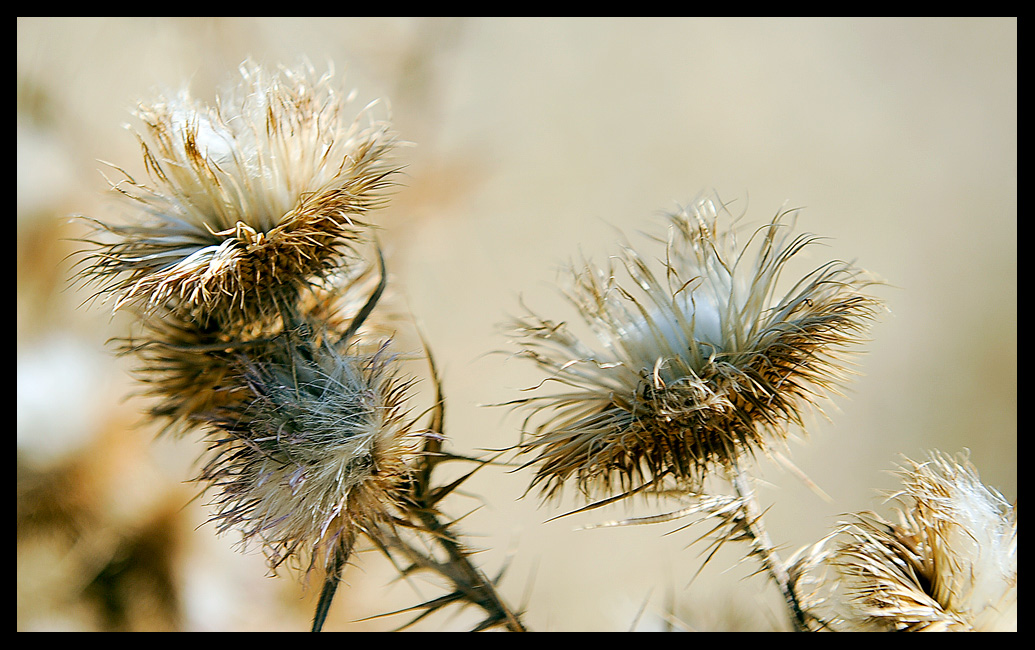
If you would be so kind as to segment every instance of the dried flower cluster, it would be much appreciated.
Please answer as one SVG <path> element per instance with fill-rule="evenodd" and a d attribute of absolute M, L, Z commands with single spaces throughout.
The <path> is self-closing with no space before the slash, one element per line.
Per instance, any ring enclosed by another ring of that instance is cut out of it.
<path fill-rule="evenodd" d="M 823 264 L 781 293 L 777 282 L 789 261 L 816 239 L 792 233 L 791 212 L 781 212 L 741 242 L 731 214 L 717 199 L 705 198 L 670 216 L 660 269 L 627 244 L 607 268 L 589 265 L 573 269 L 569 297 L 601 343 L 594 348 L 581 342 L 567 325 L 531 315 L 516 322 L 513 333 L 521 352 L 567 390 L 518 400 L 538 421 L 532 438 L 520 445 L 520 452 L 534 455 L 535 479 L 546 495 L 554 495 L 571 478 L 582 493 L 627 494 L 651 487 L 660 489 L 666 478 L 693 492 L 712 468 L 732 468 L 742 456 L 756 453 L 785 438 L 788 424 L 800 424 L 803 413 L 823 391 L 835 388 L 844 375 L 841 353 L 857 339 L 880 305 L 863 291 L 868 282 L 859 270 L 842 261 Z"/>
<path fill-rule="evenodd" d="M 388 332 L 380 333 L 371 316 L 385 292 L 387 276 L 379 246 L 372 262 L 361 253 L 372 248 L 367 212 L 384 204 L 397 168 L 388 157 L 397 141 L 386 123 L 343 119 L 350 98 L 337 92 L 330 74 L 317 78 L 310 67 L 271 72 L 246 63 L 240 83 L 224 92 L 212 107 L 183 94 L 138 107 L 145 130 L 139 135 L 151 186 L 128 178 L 112 186 L 133 207 L 131 223 L 115 225 L 90 219 L 98 234 L 80 277 L 99 286 L 99 295 L 114 298 L 113 310 L 132 309 L 143 334 L 122 341 L 121 353 L 137 355 L 144 394 L 155 399 L 149 413 L 175 431 L 204 430 L 209 448 L 199 480 L 213 491 L 214 523 L 218 532 L 239 531 L 245 548 L 259 543 L 273 571 L 285 564 L 321 576 L 324 584 L 313 627 L 320 630 L 343 570 L 361 535 L 392 557 L 398 555 L 453 582 L 457 599 L 478 605 L 488 614 L 482 626 L 522 627 L 497 595 L 491 582 L 472 565 L 450 522 L 442 521 L 436 504 L 460 483 L 435 488 L 430 469 L 451 456 L 441 451 L 441 416 L 433 417 L 431 431 L 415 424 L 408 399 L 413 380 L 403 375 Z M 441 562 L 410 538 L 422 533 L 449 558 Z M 440 603 L 415 607 L 433 612 Z"/>
<path fill-rule="evenodd" d="M 240 81 L 210 106 L 182 93 L 137 108 L 147 183 L 127 177 L 111 186 L 131 209 L 127 224 L 87 220 L 95 229 L 80 277 L 102 297 L 137 316 L 141 334 L 121 340 L 120 352 L 140 360 L 137 376 L 163 431 L 203 431 L 208 449 L 198 479 L 210 492 L 214 528 L 242 534 L 242 547 L 261 546 L 272 572 L 285 565 L 323 580 L 313 630 L 321 629 L 342 574 L 361 537 L 388 556 L 404 577 L 421 570 L 442 577 L 447 592 L 414 607 L 412 623 L 449 605 L 476 605 L 485 615 L 475 628 L 526 629 L 481 570 L 438 504 L 484 464 L 442 486 L 431 477 L 439 462 L 470 459 L 444 451 L 444 402 L 430 354 L 426 356 L 436 393 L 426 426 L 419 426 L 392 332 L 377 325 L 388 281 L 384 257 L 370 233 L 369 212 L 384 205 L 397 167 L 390 159 L 397 140 L 386 122 L 344 118 L 351 98 L 307 66 L 273 73 L 246 63 Z M 874 282 L 852 264 L 832 260 L 794 278 L 792 268 L 818 238 L 795 232 L 795 211 L 782 211 L 755 229 L 746 229 L 717 197 L 704 197 L 668 216 L 665 234 L 651 238 L 658 252 L 649 257 L 626 243 L 606 267 L 585 262 L 572 268 L 567 296 L 596 341 L 585 343 L 569 325 L 529 314 L 510 323 L 519 354 L 547 375 L 530 396 L 510 403 L 527 411 L 526 436 L 515 448 L 536 471 L 528 486 L 549 499 L 571 484 L 585 497 L 603 497 L 587 509 L 650 491 L 683 500 L 678 510 L 603 525 L 657 523 L 691 516 L 711 524 L 712 547 L 739 542 L 781 590 L 793 629 L 972 630 L 1016 627 L 1016 507 L 982 484 L 970 463 L 940 455 L 904 468 L 897 523 L 867 512 L 784 562 L 769 536 L 745 461 L 781 446 L 827 393 L 836 392 L 847 377 L 846 358 L 882 305 L 867 289 Z M 711 475 L 726 479 L 733 494 L 709 493 L 704 484 Z"/>
<path fill-rule="evenodd" d="M 199 479 L 219 489 L 215 519 L 218 530 L 240 529 L 246 540 L 261 540 L 273 568 L 298 555 L 307 567 L 330 568 L 333 542 L 349 547 L 369 519 L 389 516 L 385 509 L 398 502 L 397 487 L 408 479 L 407 459 L 416 449 L 403 419 L 406 383 L 395 378 L 386 342 L 370 354 L 343 332 L 359 328 L 365 316 L 354 309 L 328 317 L 329 304 L 376 302 L 377 294 L 362 295 L 370 267 L 348 256 L 365 237 L 364 213 L 382 203 L 394 168 L 386 158 L 395 140 L 386 124 L 343 120 L 347 99 L 335 90 L 329 74 L 317 79 L 311 69 L 283 70 L 273 75 L 257 66 L 244 66 L 241 81 L 210 107 L 184 93 L 137 108 L 145 129 L 139 136 L 153 187 L 129 179 L 113 187 L 137 209 L 131 224 L 93 224 L 114 237 L 99 243 L 82 274 L 116 299 L 113 309 L 132 308 L 140 319 L 143 336 L 125 341 L 123 351 L 140 355 L 145 393 L 158 398 L 150 413 L 185 431 L 200 426 L 211 431 L 212 456 Z M 343 328 L 345 315 L 353 317 L 355 327 Z"/>
<path fill-rule="evenodd" d="M 905 631 L 1017 630 L 1017 508 L 1006 501 L 1002 495 L 982 483 L 974 467 L 965 459 L 933 453 L 929 461 L 921 464 L 910 460 L 901 472 L 904 488 L 898 495 L 897 521 L 891 522 L 873 513 L 858 514 L 854 522 L 843 525 L 843 536 L 832 561 L 842 576 L 844 594 L 843 615 L 848 628 Z"/>

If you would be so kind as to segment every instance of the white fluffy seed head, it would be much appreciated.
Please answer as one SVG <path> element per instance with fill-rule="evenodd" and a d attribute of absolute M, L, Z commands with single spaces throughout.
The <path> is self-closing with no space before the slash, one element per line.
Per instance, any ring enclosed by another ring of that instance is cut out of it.
<path fill-rule="evenodd" d="M 871 513 L 859 515 L 856 522 L 844 525 L 842 541 L 833 560 L 842 577 L 842 616 L 851 628 L 923 631 L 962 630 L 1011 630 L 1017 627 L 1017 509 L 998 492 L 984 485 L 964 455 L 954 458 L 935 452 L 925 464 L 907 460 L 900 473 L 905 487 L 897 496 L 897 522 L 891 523 Z"/>
<path fill-rule="evenodd" d="M 347 552 L 360 534 L 375 536 L 378 526 L 392 521 L 404 501 L 419 443 L 405 414 L 408 383 L 395 374 L 396 359 L 385 345 L 371 352 L 353 348 L 341 351 L 329 342 L 310 338 L 298 342 L 286 336 L 279 345 L 268 348 L 261 358 L 242 357 L 238 367 L 251 397 L 226 406 L 212 415 L 211 422 L 216 428 L 212 457 L 199 478 L 220 490 L 214 501 L 218 511 L 213 518 L 219 531 L 240 530 L 245 543 L 259 542 L 274 569 L 289 559 L 305 570 L 330 570 L 339 548 Z"/>

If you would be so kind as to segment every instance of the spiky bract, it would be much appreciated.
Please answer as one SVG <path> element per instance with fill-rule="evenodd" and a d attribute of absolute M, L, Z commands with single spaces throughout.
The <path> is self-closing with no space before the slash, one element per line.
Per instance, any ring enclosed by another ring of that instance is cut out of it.
<path fill-rule="evenodd" d="M 358 535 L 365 533 L 376 538 L 376 527 L 392 521 L 408 487 L 419 439 L 411 432 L 405 406 L 408 383 L 395 374 L 395 359 L 386 344 L 369 352 L 354 347 L 341 350 L 329 336 L 314 333 L 281 337 L 260 360 L 241 355 L 235 365 L 248 389 L 248 397 L 217 409 L 209 419 L 215 428 L 211 446 L 214 453 L 199 478 L 220 490 L 214 501 L 217 511 L 213 518 L 220 533 L 234 528 L 242 532 L 245 543 L 260 541 L 272 569 L 293 558 L 302 569 L 330 570 L 340 549 L 347 555 Z"/>
<path fill-rule="evenodd" d="M 163 424 L 163 432 L 173 431 L 184 433 L 203 423 L 198 415 L 211 412 L 217 407 L 244 397 L 244 388 L 231 370 L 235 352 L 250 347 L 253 354 L 261 353 L 258 348 L 268 344 L 262 331 L 249 333 L 247 337 L 241 332 L 232 338 L 211 325 L 202 326 L 167 311 L 159 318 L 149 320 L 143 324 L 143 337 L 123 339 L 120 348 L 120 355 L 134 355 L 140 361 L 134 375 L 143 387 L 138 394 L 155 399 L 147 411 L 150 416 Z"/>
<path fill-rule="evenodd" d="M 364 231 L 363 215 L 386 202 L 384 193 L 397 169 L 387 159 L 396 141 L 386 123 L 344 117 L 349 98 L 337 92 L 330 73 L 317 79 L 311 67 L 270 73 L 258 66 L 244 65 L 240 85 L 222 94 L 214 105 L 205 105 L 185 93 L 139 106 L 137 114 L 145 126 L 139 136 L 152 187 L 128 177 L 112 186 L 134 206 L 134 221 L 123 226 L 93 221 L 96 228 L 113 236 L 112 241 L 93 241 L 99 247 L 82 275 L 101 284 L 101 293 L 114 295 L 116 309 L 129 303 L 148 313 L 165 308 L 203 323 L 214 318 L 225 332 L 275 315 L 304 289 L 343 264 Z"/>
<path fill-rule="evenodd" d="M 732 466 L 742 454 L 765 450 L 772 441 L 785 439 L 788 423 L 799 423 L 804 411 L 827 389 L 834 389 L 844 376 L 842 350 L 856 341 L 880 304 L 862 291 L 869 283 L 860 271 L 844 262 L 828 262 L 804 276 L 781 295 L 777 281 L 790 260 L 816 239 L 810 235 L 793 235 L 788 212 L 782 212 L 750 235 L 742 247 L 726 207 L 708 197 L 670 216 L 660 274 L 628 244 L 614 259 L 633 283 L 621 282 L 614 262 L 604 268 L 588 264 L 574 269 L 569 297 L 602 344 L 597 349 L 583 343 L 564 325 L 532 315 L 516 322 L 514 334 L 523 355 L 545 370 L 549 379 L 570 389 L 516 401 L 532 409 L 530 419 L 539 418 L 533 437 L 519 445 L 520 452 L 535 454 L 536 475 L 532 483 L 551 496 L 570 478 L 587 497 L 593 492 L 633 491 L 651 485 L 660 488 L 667 476 L 685 488 L 696 488 L 713 466 Z"/>
<path fill-rule="evenodd" d="M 842 576 L 844 594 L 843 615 L 851 629 L 915 631 L 1009 630 L 1017 627 L 1017 510 L 998 493 L 982 483 L 974 467 L 963 457 L 955 459 L 935 452 L 926 464 L 909 461 L 901 473 L 905 489 L 897 495 L 897 523 L 890 522 L 873 513 L 863 513 L 842 527 L 843 536 L 833 561 Z"/>

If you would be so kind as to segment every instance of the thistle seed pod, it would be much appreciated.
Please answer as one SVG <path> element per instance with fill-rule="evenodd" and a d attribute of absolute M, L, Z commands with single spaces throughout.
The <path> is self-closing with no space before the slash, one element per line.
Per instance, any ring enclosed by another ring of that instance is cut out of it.
<path fill-rule="evenodd" d="M 1017 630 L 1017 508 L 981 481 L 975 468 L 963 456 L 953 458 L 934 452 L 925 464 L 908 461 L 901 472 L 905 489 L 895 496 L 898 523 L 890 522 L 873 513 L 862 513 L 841 528 L 842 538 L 832 562 L 842 576 L 844 618 L 850 629 L 920 631 Z"/>
<path fill-rule="evenodd" d="M 100 284 L 100 293 L 115 297 L 114 309 L 132 304 L 148 315 L 164 309 L 206 325 L 211 318 L 225 332 L 279 315 L 304 289 L 343 265 L 365 229 L 365 213 L 386 203 L 385 193 L 397 168 L 387 160 L 396 140 L 386 123 L 344 117 L 349 98 L 337 92 L 330 73 L 317 79 L 311 67 L 272 73 L 246 63 L 240 85 L 221 94 L 214 105 L 203 104 L 185 93 L 138 107 L 137 114 L 145 126 L 139 137 L 151 186 L 129 177 L 112 185 L 134 208 L 134 221 L 124 226 L 93 221 L 95 228 L 113 237 L 113 241 L 91 241 L 98 247 L 81 275 Z"/>
<path fill-rule="evenodd" d="M 569 298 L 600 341 L 596 348 L 583 343 L 563 324 L 531 315 L 516 322 L 512 333 L 523 355 L 545 371 L 548 381 L 566 385 L 567 389 L 511 402 L 530 409 L 529 421 L 537 421 L 532 437 L 518 445 L 519 452 L 536 456 L 527 464 L 537 467 L 533 482 L 549 497 L 571 478 L 583 494 L 639 491 L 672 479 L 684 489 L 695 490 L 713 467 L 732 468 L 741 456 L 761 451 L 786 437 L 788 423 L 800 424 L 803 413 L 826 390 L 835 389 L 845 375 L 841 353 L 858 339 L 880 304 L 862 291 L 868 284 L 861 271 L 842 261 L 826 263 L 794 283 L 786 293 L 779 293 L 777 282 L 788 261 L 815 240 L 811 235 L 792 235 L 788 212 L 782 212 L 750 235 L 742 247 L 724 206 L 707 197 L 670 217 L 662 267 L 656 272 L 644 257 L 627 245 L 615 259 L 632 284 L 621 282 L 614 264 L 603 269 L 589 264 L 573 269 Z"/>
<path fill-rule="evenodd" d="M 410 482 L 419 437 L 411 433 L 405 405 L 408 383 L 394 373 L 395 359 L 386 344 L 367 352 L 353 345 L 341 351 L 325 333 L 313 332 L 283 336 L 260 358 L 239 355 L 235 365 L 250 397 L 218 408 L 208 419 L 215 429 L 211 445 L 212 455 L 198 479 L 220 490 L 214 501 L 217 511 L 213 518 L 219 531 L 240 530 L 246 544 L 258 541 L 274 570 L 292 557 L 302 570 L 335 571 L 338 552 L 347 556 L 358 535 L 365 533 L 376 538 L 379 525 L 391 522 Z"/>

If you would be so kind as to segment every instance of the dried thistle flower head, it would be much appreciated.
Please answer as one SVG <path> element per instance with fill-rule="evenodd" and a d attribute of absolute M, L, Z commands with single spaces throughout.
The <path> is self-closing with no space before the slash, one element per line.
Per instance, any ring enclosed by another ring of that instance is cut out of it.
<path fill-rule="evenodd" d="M 845 373 L 840 353 L 853 344 L 880 304 L 862 291 L 869 284 L 860 271 L 843 262 L 828 262 L 798 280 L 783 294 L 777 284 L 789 260 L 815 240 L 811 235 L 793 235 L 788 212 L 782 212 L 740 241 L 726 207 L 713 198 L 701 198 L 689 208 L 671 215 L 659 270 L 627 244 L 605 269 L 590 265 L 574 270 L 569 297 L 600 341 L 596 348 L 581 342 L 565 325 L 532 316 L 517 321 L 513 334 L 522 352 L 566 390 L 515 401 L 532 409 L 530 419 L 540 418 L 532 438 L 519 446 L 520 452 L 533 454 L 537 473 L 532 483 L 551 496 L 571 477 L 584 494 L 657 487 L 669 476 L 684 488 L 695 489 L 712 467 L 731 467 L 742 454 L 765 450 L 772 441 L 785 439 L 788 423 L 799 423 L 804 410 L 826 389 L 834 389 Z M 621 270 L 631 283 L 618 279 Z"/>
<path fill-rule="evenodd" d="M 237 366 L 250 398 L 226 404 L 211 414 L 210 422 L 216 429 L 212 444 L 213 455 L 198 478 L 221 490 L 214 500 L 218 532 L 240 529 L 245 543 L 259 541 L 273 570 L 291 558 L 304 570 L 333 570 L 338 552 L 347 555 L 359 534 L 375 536 L 378 526 L 392 520 L 409 484 L 418 441 L 406 416 L 406 394 L 409 383 L 395 374 L 395 358 L 386 343 L 371 351 L 352 345 L 342 351 L 325 332 L 298 332 L 282 337 L 260 357 L 240 356 Z"/>
<path fill-rule="evenodd" d="M 185 433 L 199 424 L 198 415 L 210 412 L 219 406 L 244 397 L 246 392 L 234 376 L 232 369 L 235 348 L 266 345 L 263 332 L 237 333 L 233 338 L 211 324 L 200 326 L 191 320 L 163 310 L 159 318 L 150 319 L 142 324 L 143 334 L 138 338 L 121 339 L 120 355 L 135 355 L 140 362 L 134 373 L 141 386 L 138 394 L 155 399 L 147 411 L 154 420 L 164 422 L 162 433 L 173 431 Z"/>
<path fill-rule="evenodd" d="M 361 325 L 363 336 L 391 337 L 392 333 L 381 321 L 383 314 L 377 319 L 367 319 L 361 312 L 379 302 L 385 280 L 384 269 L 375 263 L 340 270 L 299 296 L 298 302 L 285 311 L 289 319 L 286 324 L 277 320 L 255 323 L 248 327 L 241 326 L 229 333 L 211 322 L 203 325 L 170 310 L 161 310 L 141 323 L 141 336 L 122 339 L 119 354 L 136 356 L 140 363 L 134 374 L 143 387 L 140 394 L 156 399 L 147 413 L 154 419 L 165 422 L 163 432 L 184 433 L 205 422 L 205 417 L 216 409 L 248 397 L 247 387 L 234 368 L 241 353 L 252 359 L 261 359 L 285 335 L 300 329 L 327 330 L 350 340 Z"/>
<path fill-rule="evenodd" d="M 139 136 L 151 186 L 128 177 L 112 186 L 135 208 L 135 221 L 125 226 L 93 222 L 115 240 L 99 243 L 83 275 L 101 285 L 101 293 L 114 295 L 116 309 L 130 303 L 149 313 L 163 308 L 204 323 L 214 318 L 223 329 L 257 322 L 293 303 L 300 290 L 340 266 L 363 231 L 365 213 L 386 203 L 384 192 L 396 170 L 387 158 L 396 141 L 386 122 L 345 118 L 350 98 L 338 92 L 329 73 L 318 79 L 310 67 L 269 72 L 253 64 L 243 65 L 240 84 L 220 95 L 214 105 L 206 105 L 184 93 L 139 106 L 137 114 L 145 126 Z"/>
<path fill-rule="evenodd" d="M 859 514 L 855 522 L 844 525 L 841 531 L 847 540 L 840 543 L 832 562 L 842 576 L 844 619 L 855 629 L 924 631 L 1017 630 L 1017 508 L 1007 502 L 1001 494 L 982 483 L 974 467 L 962 455 L 956 459 L 934 452 L 927 463 L 908 462 L 901 472 L 905 489 L 898 494 L 897 523 L 889 522 L 872 513 Z"/>

